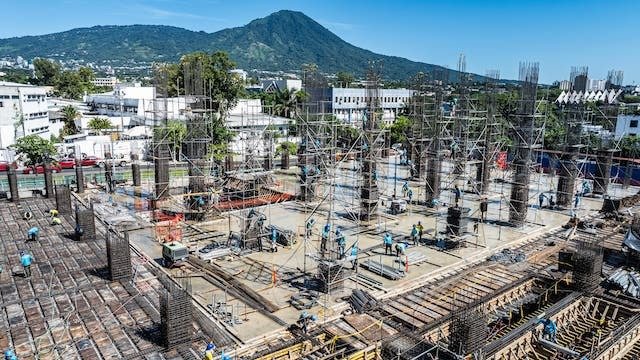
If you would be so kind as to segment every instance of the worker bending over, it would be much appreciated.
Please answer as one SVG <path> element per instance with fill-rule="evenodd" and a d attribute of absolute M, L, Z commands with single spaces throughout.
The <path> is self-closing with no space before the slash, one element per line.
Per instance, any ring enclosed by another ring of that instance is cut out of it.
<path fill-rule="evenodd" d="M 7 360 L 18 360 L 17 356 L 15 354 L 12 349 L 7 349 L 4 353 L 4 359 Z"/>
<path fill-rule="evenodd" d="M 395 246 L 396 254 L 397 257 L 401 257 L 400 256 L 405 254 L 406 245 L 403 243 L 398 242 Z"/>
<path fill-rule="evenodd" d="M 542 323 L 544 325 L 542 338 L 551 341 L 555 343 L 557 342 L 556 337 L 557 332 L 557 328 L 556 324 L 553 320 L 549 319 L 543 319 L 545 318 L 538 320 L 538 323 Z"/>
<path fill-rule="evenodd" d="M 59 213 L 57 209 L 51 209 L 49 212 L 49 214 L 51 218 L 56 217 L 60 214 Z"/>
<path fill-rule="evenodd" d="M 27 242 L 28 241 L 37 241 L 39 236 L 39 228 L 37 227 L 33 227 L 28 230 Z"/>
<path fill-rule="evenodd" d="M 383 241 L 385 248 L 385 255 L 391 255 L 393 254 L 392 250 L 393 240 L 392 236 L 387 232 L 386 231 L 383 237 Z"/>
<path fill-rule="evenodd" d="M 308 328 L 311 323 L 316 321 L 317 319 L 315 315 L 310 314 L 305 311 L 303 311 L 300 315 L 298 320 L 297 323 L 300 328 L 305 334 L 308 332 Z"/>

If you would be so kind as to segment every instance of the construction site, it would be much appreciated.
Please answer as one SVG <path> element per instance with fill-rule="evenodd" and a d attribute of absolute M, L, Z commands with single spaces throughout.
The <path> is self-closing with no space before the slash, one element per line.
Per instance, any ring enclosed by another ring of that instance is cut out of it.
<path fill-rule="evenodd" d="M 45 168 L 43 192 L 26 192 L 19 189 L 14 170 L 8 172 L 9 191 L 0 208 L 0 349 L 11 349 L 19 359 L 348 359 L 353 360 L 392 359 L 639 359 L 640 351 L 640 188 L 612 177 L 611 167 L 621 163 L 616 142 L 603 140 L 599 148 L 587 146 L 584 128 L 595 120 L 614 122 L 620 108 L 613 95 L 596 107 L 574 99 L 541 99 L 538 93 L 538 63 L 520 63 L 517 106 L 511 119 L 503 119 L 496 102 L 498 71 L 490 71 L 480 89 L 485 97 L 479 102 L 462 56 L 454 85 L 455 110 L 444 111 L 446 71 L 433 71 L 418 87 L 404 114 L 413 121 L 405 144 L 396 147 L 381 119 L 379 92 L 383 85 L 383 67 L 372 62 L 366 70 L 366 109 L 357 124 L 358 138 L 350 143 L 343 140 L 343 127 L 352 125 L 334 121 L 328 101 L 302 102 L 294 113 L 299 141 L 295 153 L 277 148 L 273 127 L 263 116 L 243 117 L 241 149 L 212 157 L 213 123 L 225 109 L 215 101 L 196 64 L 185 69 L 184 100 L 189 104 L 182 153 L 189 170 L 172 173 L 166 113 L 154 112 L 153 166 L 133 162 L 127 176 L 117 176 L 119 169 L 107 164 L 96 186 L 77 166 L 75 181 L 57 184 Z M 565 132 L 561 151 L 547 151 L 544 142 L 546 110 L 560 106 Z M 159 103 L 167 96 L 167 77 L 160 68 L 154 78 Z M 302 80 L 308 93 L 313 93 L 318 79 L 311 76 Z M 559 166 L 548 172 L 541 162 L 544 154 Z M 30 254 L 34 263 L 21 261 L 21 253 Z M 627 174 L 633 170 L 634 161 L 625 161 Z M 583 168 L 595 163 L 594 175 Z"/>

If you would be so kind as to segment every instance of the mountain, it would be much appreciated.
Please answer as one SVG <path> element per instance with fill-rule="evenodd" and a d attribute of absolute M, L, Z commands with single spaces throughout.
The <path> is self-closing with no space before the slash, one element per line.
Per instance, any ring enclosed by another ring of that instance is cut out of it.
<path fill-rule="evenodd" d="M 263 18 L 257 19 L 244 26 L 222 30 L 214 33 L 198 32 L 175 27 L 156 25 L 97 26 L 38 36 L 29 36 L 0 39 L 0 58 L 21 56 L 25 58 L 44 57 L 65 60 L 83 60 L 97 64 L 119 65 L 141 63 L 146 64 L 156 61 L 177 61 L 183 54 L 199 50 L 210 51 L 222 50 L 228 52 L 239 68 L 275 71 L 299 70 L 303 64 L 316 63 L 322 72 L 331 73 L 345 71 L 360 75 L 364 73 L 369 60 L 383 60 L 383 77 L 393 80 L 405 80 L 421 71 L 426 72 L 444 68 L 430 64 L 412 61 L 404 58 L 377 54 L 348 43 L 303 13 L 294 11 L 282 10 Z M 449 71 L 450 78 L 458 77 L 455 71 Z"/>

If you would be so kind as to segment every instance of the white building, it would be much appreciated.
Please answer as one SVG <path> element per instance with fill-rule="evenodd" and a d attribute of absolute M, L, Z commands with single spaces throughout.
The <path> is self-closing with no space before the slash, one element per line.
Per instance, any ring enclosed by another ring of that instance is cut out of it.
<path fill-rule="evenodd" d="M 104 87 L 115 87 L 118 82 L 117 78 L 115 77 L 106 77 L 102 78 L 96 78 L 92 80 L 92 84 L 95 86 Z"/>
<path fill-rule="evenodd" d="M 46 96 L 46 89 L 42 87 L 24 84 L 5 82 L 0 82 L 0 148 L 5 149 L 9 146 L 14 144 L 17 138 L 27 135 L 38 135 L 44 138 L 49 139 L 52 134 L 50 128 L 48 106 Z"/>
<path fill-rule="evenodd" d="M 248 74 L 247 72 L 241 69 L 233 69 L 228 71 L 230 72 L 228 73 L 235 74 L 238 78 L 239 79 L 243 81 L 243 82 L 246 81 Z"/>
<path fill-rule="evenodd" d="M 187 101 L 184 97 L 176 98 L 156 98 L 156 91 L 155 87 L 144 87 L 137 83 L 135 84 L 116 84 L 113 91 L 101 94 L 92 94 L 84 97 L 84 101 L 92 110 L 102 117 L 107 117 L 116 128 L 127 128 L 138 125 L 154 125 L 154 121 L 167 118 L 172 119 L 184 119 L 184 112 L 187 107 Z"/>
<path fill-rule="evenodd" d="M 332 113 L 340 120 L 350 123 L 355 124 L 362 120 L 366 110 L 368 99 L 366 88 L 330 88 L 327 96 L 330 96 Z M 383 110 L 383 121 L 388 124 L 394 121 L 399 111 L 404 108 L 406 103 L 410 100 L 414 93 L 414 90 L 404 89 L 380 89 L 378 92 L 378 102 Z"/>
<path fill-rule="evenodd" d="M 640 133 L 640 128 L 639 124 L 640 120 L 640 115 L 618 115 L 616 123 L 615 136 L 617 140 L 628 135 L 631 136 L 638 136 Z"/>
<path fill-rule="evenodd" d="M 571 90 L 571 82 L 568 80 L 564 80 L 560 82 L 559 86 L 560 90 L 567 91 Z"/>
<path fill-rule="evenodd" d="M 261 81 L 262 89 L 265 92 L 274 92 L 287 90 L 292 91 L 302 90 L 302 80 L 296 79 L 270 79 Z"/>
<path fill-rule="evenodd" d="M 589 81 L 589 85 L 588 90 L 593 91 L 604 91 L 606 86 L 606 80 L 600 79 L 601 80 L 595 79 L 590 79 Z"/>

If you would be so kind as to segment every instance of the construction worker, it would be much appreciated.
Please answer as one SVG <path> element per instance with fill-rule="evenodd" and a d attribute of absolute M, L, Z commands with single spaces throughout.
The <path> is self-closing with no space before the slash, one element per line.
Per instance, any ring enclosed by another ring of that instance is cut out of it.
<path fill-rule="evenodd" d="M 29 253 L 25 251 L 21 251 L 20 256 L 21 254 L 21 256 L 20 260 L 23 267 L 24 271 L 23 273 L 25 278 L 31 276 L 31 272 L 30 267 L 32 263 L 33 259 L 33 258 Z"/>
<path fill-rule="evenodd" d="M 407 192 L 407 196 L 409 200 L 409 203 L 411 203 L 413 194 L 413 192 L 410 188 Z"/>
<path fill-rule="evenodd" d="M 23 220 L 27 220 L 27 221 L 32 219 L 33 217 L 33 215 L 31 211 L 25 211 L 23 214 Z"/>
<path fill-rule="evenodd" d="M 38 240 L 39 232 L 39 228 L 37 227 L 33 227 L 28 230 L 27 242 L 28 241 L 36 241 Z"/>
<path fill-rule="evenodd" d="M 480 203 L 479 207 L 481 214 L 481 221 L 483 221 L 483 223 L 486 219 L 486 214 L 488 210 L 488 202 L 486 197 L 484 197 Z"/>
<path fill-rule="evenodd" d="M 352 260 L 351 261 L 352 265 L 352 269 L 355 270 L 357 266 L 358 261 L 357 263 L 358 247 L 356 242 L 352 247 L 351 250 L 351 256 Z"/>
<path fill-rule="evenodd" d="M 580 193 L 578 192 L 576 192 L 574 202 L 574 208 L 577 209 L 579 205 L 580 201 Z"/>
<path fill-rule="evenodd" d="M 414 245 L 417 245 L 418 241 L 418 230 L 415 224 L 413 226 L 412 224 L 412 229 L 410 235 L 410 236 L 412 240 Z"/>
<path fill-rule="evenodd" d="M 474 223 L 473 228 L 475 234 L 478 234 L 479 226 L 477 219 Z"/>
<path fill-rule="evenodd" d="M 306 223 L 306 236 L 309 237 L 312 235 L 313 227 L 313 226 L 315 223 L 315 219 L 309 219 Z"/>
<path fill-rule="evenodd" d="M 406 196 L 409 190 L 409 186 L 407 181 L 406 180 L 403 184 L 402 189 L 404 197 L 405 196 Z"/>
<path fill-rule="evenodd" d="M 52 217 L 51 221 L 51 225 L 53 226 L 57 225 L 61 225 L 62 223 L 62 222 L 59 217 L 55 216 L 57 217 Z"/>
<path fill-rule="evenodd" d="M 460 199 L 461 197 L 461 192 L 458 186 L 459 185 L 455 185 L 454 190 L 455 201 L 455 205 L 457 208 Z"/>
<path fill-rule="evenodd" d="M 277 245 L 278 233 L 276 229 L 274 228 L 272 228 L 271 233 L 271 248 L 272 252 L 277 252 Z"/>
<path fill-rule="evenodd" d="M 385 247 L 385 255 L 392 255 L 392 249 L 393 239 L 391 235 L 387 232 L 386 231 L 383 238 L 383 242 Z"/>
<path fill-rule="evenodd" d="M 300 315 L 298 320 L 297 323 L 298 325 L 305 334 L 307 333 L 309 324 L 317 320 L 316 316 L 308 313 L 304 310 Z"/>
<path fill-rule="evenodd" d="M 232 358 L 223 351 L 220 356 L 220 360 L 232 360 Z"/>
<path fill-rule="evenodd" d="M 340 259 L 344 258 L 345 252 L 346 243 L 346 239 L 340 228 L 337 228 L 335 232 L 336 239 L 335 239 L 338 246 L 338 253 L 339 259 Z"/>
<path fill-rule="evenodd" d="M 418 231 L 419 242 L 417 243 L 419 244 L 421 243 L 424 231 L 424 228 L 420 221 L 419 221 L 416 227 Z"/>
<path fill-rule="evenodd" d="M 59 213 L 57 209 L 51 209 L 49 212 L 49 214 L 51 218 L 56 217 L 60 214 Z"/>
<path fill-rule="evenodd" d="M 405 253 L 406 245 L 403 243 L 398 242 L 395 246 L 396 252 L 396 256 L 399 257 Z"/>
<path fill-rule="evenodd" d="M 4 359 L 7 360 L 18 360 L 17 356 L 15 354 L 12 349 L 7 349 L 4 353 Z"/>
<path fill-rule="evenodd" d="M 327 251 L 326 246 L 329 239 L 331 229 L 331 225 L 327 222 L 323 228 L 323 229 L 321 237 L 321 242 L 320 251 L 323 253 Z"/>
<path fill-rule="evenodd" d="M 554 198 L 552 194 L 549 198 L 549 205 L 551 209 L 555 209 L 555 203 L 556 205 Z"/>
<path fill-rule="evenodd" d="M 545 193 L 540 193 L 538 198 L 539 204 L 539 208 L 542 209 L 545 197 L 547 197 L 543 194 Z"/>
<path fill-rule="evenodd" d="M 553 320 L 549 319 L 545 319 L 543 318 L 537 321 L 540 323 L 544 325 L 542 338 L 551 341 L 555 343 L 557 342 L 556 337 L 557 332 L 557 328 L 556 324 Z"/>
<path fill-rule="evenodd" d="M 206 347 L 205 351 L 204 360 L 213 360 L 214 358 L 214 353 L 216 346 L 211 342 L 209 342 Z"/>

